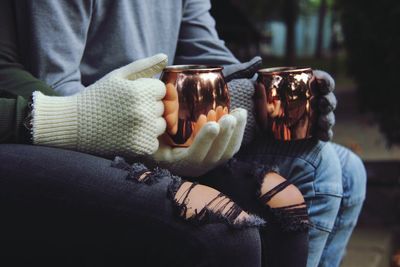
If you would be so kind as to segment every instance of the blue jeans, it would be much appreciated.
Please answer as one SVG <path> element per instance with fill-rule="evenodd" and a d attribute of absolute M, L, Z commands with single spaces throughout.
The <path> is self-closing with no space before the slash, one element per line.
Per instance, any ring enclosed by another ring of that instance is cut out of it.
<path fill-rule="evenodd" d="M 349 150 L 336 144 L 312 140 L 285 142 L 270 141 L 259 136 L 255 141 L 242 150 L 237 157 L 244 161 L 255 161 L 262 164 L 276 165 L 279 169 L 282 176 L 288 179 L 300 189 L 307 203 L 310 219 L 313 224 L 310 234 L 308 263 L 308 267 L 321 266 L 339 266 L 345 251 L 346 246 L 359 216 L 366 192 L 366 172 L 361 159 Z"/>

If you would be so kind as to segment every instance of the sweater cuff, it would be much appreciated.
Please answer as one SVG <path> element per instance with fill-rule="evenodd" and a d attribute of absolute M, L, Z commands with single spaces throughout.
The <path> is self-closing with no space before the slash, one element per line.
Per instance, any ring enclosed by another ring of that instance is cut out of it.
<path fill-rule="evenodd" d="M 243 138 L 242 145 L 250 143 L 253 139 L 256 131 L 257 131 L 257 125 L 255 120 L 254 107 L 254 102 L 253 97 L 255 89 L 253 84 L 251 80 L 247 79 L 234 79 L 228 83 L 228 86 L 231 98 L 230 97 L 231 103 L 231 110 L 238 108 L 245 108 L 248 112 L 247 117 L 247 121 Z"/>
<path fill-rule="evenodd" d="M 64 97 L 46 96 L 37 91 L 33 93 L 32 126 L 32 135 L 34 144 L 50 146 L 73 149 L 77 146 L 78 133 L 77 120 L 77 97 L 75 96 Z"/>

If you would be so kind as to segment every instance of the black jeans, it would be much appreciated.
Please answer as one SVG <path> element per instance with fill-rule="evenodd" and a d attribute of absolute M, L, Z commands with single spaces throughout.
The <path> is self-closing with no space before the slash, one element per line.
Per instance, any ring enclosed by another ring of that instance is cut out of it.
<path fill-rule="evenodd" d="M 110 160 L 71 151 L 36 146 L 18 145 L 0 145 L 0 239 L 1 245 L 0 266 L 261 266 L 261 243 L 259 230 L 255 227 L 234 229 L 222 221 L 209 223 L 197 226 L 185 221 L 174 212 L 174 204 L 167 196 L 167 189 L 171 181 L 171 177 L 164 177 L 154 184 L 138 183 L 127 178 L 128 171 L 113 167 Z"/>

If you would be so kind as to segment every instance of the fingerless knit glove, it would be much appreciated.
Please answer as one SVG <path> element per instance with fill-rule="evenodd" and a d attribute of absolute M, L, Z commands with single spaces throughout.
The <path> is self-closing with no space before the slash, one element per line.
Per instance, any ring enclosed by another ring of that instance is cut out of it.
<path fill-rule="evenodd" d="M 151 77 L 162 70 L 168 61 L 166 55 L 161 54 L 148 58 L 139 60 L 119 69 L 115 70 L 87 88 L 82 92 L 72 96 L 62 97 L 54 97 L 46 96 L 39 92 L 35 92 L 33 96 L 33 111 L 32 130 L 34 144 L 59 147 L 109 157 L 117 155 L 128 157 L 153 153 L 157 150 L 159 145 L 157 137 L 165 131 L 166 124 L 162 116 L 164 109 L 162 99 L 165 94 L 165 85 L 160 81 Z"/>

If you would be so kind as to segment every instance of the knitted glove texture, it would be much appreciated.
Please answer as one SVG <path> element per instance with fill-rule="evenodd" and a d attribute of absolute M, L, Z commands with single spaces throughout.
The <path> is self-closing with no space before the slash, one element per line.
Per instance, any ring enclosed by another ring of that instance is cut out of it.
<path fill-rule="evenodd" d="M 234 79 L 228 83 L 229 92 L 231 101 L 231 109 L 242 108 L 246 109 L 248 113 L 247 118 L 247 122 L 244 133 L 243 140 L 242 144 L 247 144 L 251 142 L 257 130 L 257 126 L 254 114 L 254 101 L 253 97 L 255 90 L 254 84 L 251 80 L 247 79 Z"/>
<path fill-rule="evenodd" d="M 117 155 L 129 157 L 154 153 L 158 148 L 158 136 L 164 132 L 166 126 L 165 121 L 162 117 L 164 107 L 161 101 L 165 94 L 165 85 L 160 81 L 151 77 L 162 70 L 167 62 L 167 55 L 159 54 L 152 57 L 136 61 L 119 69 L 113 71 L 78 94 L 65 97 L 54 97 L 46 96 L 39 92 L 34 92 L 33 99 L 33 142 L 37 144 L 65 148 L 108 157 Z"/>
<path fill-rule="evenodd" d="M 254 115 L 254 102 L 253 97 L 255 90 L 254 83 L 252 79 L 261 65 L 262 59 L 258 56 L 247 62 L 225 66 L 224 67 L 223 72 L 226 82 L 228 82 L 228 86 L 231 99 L 231 109 L 240 108 L 246 109 L 248 113 L 246 126 L 243 138 L 243 144 L 249 143 L 254 137 L 257 127 Z"/>

